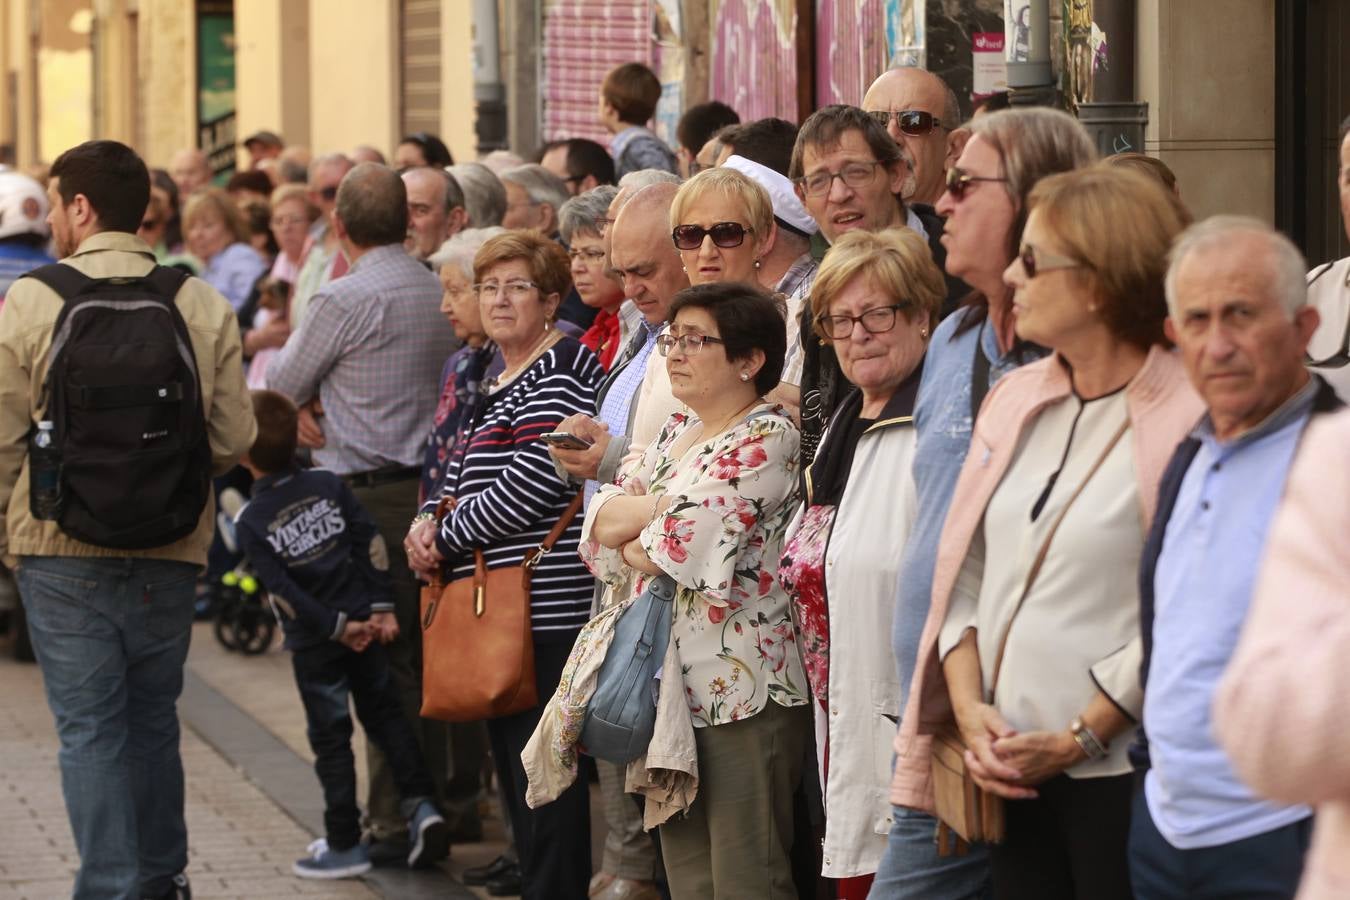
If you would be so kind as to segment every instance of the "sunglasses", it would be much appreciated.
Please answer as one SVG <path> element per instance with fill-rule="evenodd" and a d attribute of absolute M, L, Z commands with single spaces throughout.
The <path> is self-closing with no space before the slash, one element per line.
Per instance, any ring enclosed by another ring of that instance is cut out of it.
<path fill-rule="evenodd" d="M 338 186 L 335 185 L 322 188 L 318 193 L 325 201 L 334 201 L 338 192 Z"/>
<path fill-rule="evenodd" d="M 957 167 L 953 166 L 947 173 L 946 180 L 946 189 L 956 201 L 961 201 L 974 184 L 982 182 L 995 182 L 1008 183 L 1008 178 L 974 176 Z"/>
<path fill-rule="evenodd" d="M 1082 263 L 1069 257 L 1038 250 L 1030 244 L 1022 244 L 1019 253 L 1019 259 L 1028 280 L 1036 278 L 1038 274 L 1051 271 L 1084 267 Z"/>
<path fill-rule="evenodd" d="M 911 136 L 919 136 L 928 134 L 935 128 L 947 127 L 930 113 L 916 110 L 902 110 L 892 111 L 876 110 L 867 113 L 885 128 L 894 119 L 901 133 Z"/>
<path fill-rule="evenodd" d="M 747 233 L 754 230 L 735 222 L 719 222 L 706 229 L 697 225 L 680 225 L 673 229 L 672 238 L 676 247 L 681 250 L 696 250 L 701 246 L 705 238 L 710 236 L 715 246 L 721 248 L 734 248 L 742 245 Z"/>

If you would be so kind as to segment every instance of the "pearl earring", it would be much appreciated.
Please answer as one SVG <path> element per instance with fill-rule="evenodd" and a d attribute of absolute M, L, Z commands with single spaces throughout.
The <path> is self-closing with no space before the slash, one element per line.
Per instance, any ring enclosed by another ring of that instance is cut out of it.
<path fill-rule="evenodd" d="M 754 262 L 754 268 L 757 269 L 761 268 L 761 260 L 759 259 L 755 259 Z"/>
<path fill-rule="evenodd" d="M 740 375 L 740 380 L 747 383 L 750 377 L 748 373 L 742 372 Z"/>

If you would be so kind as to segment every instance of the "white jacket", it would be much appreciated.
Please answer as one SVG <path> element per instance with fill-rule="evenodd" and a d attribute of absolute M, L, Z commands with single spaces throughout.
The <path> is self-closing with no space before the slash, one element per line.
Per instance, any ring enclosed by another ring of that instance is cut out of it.
<path fill-rule="evenodd" d="M 891 405 L 860 438 L 826 547 L 826 594 L 830 635 L 828 708 L 813 699 L 816 722 L 818 765 L 822 765 L 828 740 L 829 774 L 822 773 L 826 825 L 822 874 L 835 879 L 877 872 L 893 819 L 889 794 L 893 740 L 902 701 L 891 636 L 897 578 L 902 551 L 916 515 L 916 500 L 911 468 L 916 442 L 908 403 Z M 843 424 L 837 416 L 830 429 Z M 894 415 L 896 405 L 908 407 Z"/>

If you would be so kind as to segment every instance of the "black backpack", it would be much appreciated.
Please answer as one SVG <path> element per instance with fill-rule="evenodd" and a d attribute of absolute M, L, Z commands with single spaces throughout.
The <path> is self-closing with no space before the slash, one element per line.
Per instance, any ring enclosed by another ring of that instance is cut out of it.
<path fill-rule="evenodd" d="M 174 542 L 194 532 L 210 496 L 212 459 L 203 410 L 202 391 L 190 333 L 173 299 L 188 276 L 180 269 L 158 266 L 145 276 L 92 279 L 68 265 L 52 264 L 27 273 L 61 295 L 65 303 L 55 322 L 43 391 L 45 418 L 53 423 L 52 446 L 60 461 L 58 512 L 54 517 L 64 532 L 82 542 L 114 549 L 149 549 Z"/>

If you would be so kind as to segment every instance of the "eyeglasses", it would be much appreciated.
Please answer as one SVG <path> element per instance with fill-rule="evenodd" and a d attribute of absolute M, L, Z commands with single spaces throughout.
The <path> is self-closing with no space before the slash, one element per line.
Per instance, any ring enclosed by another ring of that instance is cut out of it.
<path fill-rule="evenodd" d="M 584 264 L 593 265 L 603 263 L 606 256 L 605 251 L 594 248 L 582 250 L 574 249 L 568 251 L 568 256 L 573 263 L 581 260 Z"/>
<path fill-rule="evenodd" d="M 1069 257 L 1038 250 L 1031 245 L 1023 243 L 1019 252 L 1019 259 L 1028 280 L 1036 278 L 1038 274 L 1051 271 L 1066 269 L 1081 268 L 1084 264 Z"/>
<path fill-rule="evenodd" d="M 500 284 L 493 282 L 479 283 L 472 286 L 473 294 L 481 301 L 494 299 L 500 294 L 504 294 L 508 300 L 519 300 L 529 296 L 530 292 L 538 288 L 538 285 L 531 281 L 525 280 L 512 280 Z"/>
<path fill-rule="evenodd" d="M 857 189 L 868 187 L 874 181 L 877 167 L 888 165 L 888 163 L 877 161 L 871 162 L 850 162 L 843 166 L 839 172 L 833 173 L 825 171 L 815 173 L 798 178 L 795 182 L 807 196 L 818 196 L 826 194 L 830 191 L 834 179 L 839 178 L 848 188 Z"/>
<path fill-rule="evenodd" d="M 884 127 L 888 126 L 892 119 L 896 121 L 899 129 L 903 134 L 913 136 L 920 136 L 928 134 L 935 128 L 948 128 L 930 113 L 916 110 L 898 110 L 894 111 L 876 110 L 867 114 Z"/>
<path fill-rule="evenodd" d="M 753 229 L 734 222 L 719 222 L 706 229 L 701 226 L 689 224 L 678 226 L 672 230 L 672 238 L 676 247 L 681 250 L 696 250 L 701 246 L 705 238 L 710 236 L 715 246 L 726 249 L 737 247 L 743 245 L 747 231 L 753 233 Z"/>
<path fill-rule="evenodd" d="M 691 357 L 697 355 L 705 343 L 726 344 L 721 338 L 692 333 L 688 333 L 678 336 L 667 334 L 660 335 L 656 340 L 656 346 L 661 356 L 667 357 L 677 344 L 685 355 Z"/>
<path fill-rule="evenodd" d="M 304 216 L 280 216 L 271 218 L 270 225 L 275 228 L 282 228 L 294 225 L 305 225 L 309 222 Z"/>
<path fill-rule="evenodd" d="M 900 303 L 870 309 L 857 316 L 822 314 L 815 319 L 819 329 L 827 337 L 833 340 L 842 340 L 849 339 L 853 332 L 855 323 L 861 324 L 864 330 L 870 334 L 879 334 L 888 332 L 894 329 L 899 311 L 911 307 L 911 303 Z"/>
<path fill-rule="evenodd" d="M 981 182 L 1008 182 L 1008 178 L 974 176 L 957 167 L 953 167 L 947 171 L 946 182 L 946 188 L 956 202 L 962 200 L 973 184 Z"/>
<path fill-rule="evenodd" d="M 325 201 L 334 201 L 338 192 L 338 186 L 335 185 L 322 188 L 317 192 Z"/>
<path fill-rule="evenodd" d="M 147 230 L 152 230 L 158 227 L 160 223 L 158 220 L 152 219 L 145 219 L 140 224 L 140 229 Z"/>
<path fill-rule="evenodd" d="M 596 220 L 596 228 L 599 236 L 603 238 L 606 234 L 610 226 L 612 226 L 615 220 L 610 218 L 603 217 Z"/>

